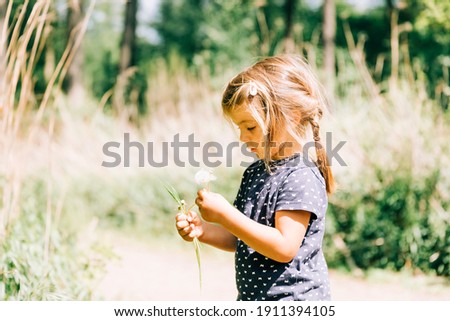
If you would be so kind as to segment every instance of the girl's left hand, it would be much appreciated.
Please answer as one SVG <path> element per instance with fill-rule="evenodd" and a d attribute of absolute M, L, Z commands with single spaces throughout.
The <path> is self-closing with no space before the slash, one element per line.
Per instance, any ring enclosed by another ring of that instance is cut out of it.
<path fill-rule="evenodd" d="M 204 220 L 209 222 L 220 223 L 225 217 L 227 212 L 231 208 L 235 208 L 220 194 L 211 192 L 204 189 L 202 189 L 197 191 L 197 197 L 195 201 Z"/>

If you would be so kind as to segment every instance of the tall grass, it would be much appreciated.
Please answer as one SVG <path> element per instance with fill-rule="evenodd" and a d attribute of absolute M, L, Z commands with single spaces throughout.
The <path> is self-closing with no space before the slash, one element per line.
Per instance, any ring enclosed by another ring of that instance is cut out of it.
<path fill-rule="evenodd" d="M 34 93 L 34 69 L 44 49 L 50 31 L 52 1 L 24 2 L 12 18 L 13 1 L 9 1 L 5 18 L 0 29 L 0 43 L 6 45 L 0 55 L 0 78 L 0 174 L 0 300 L 88 299 L 91 295 L 91 290 L 88 285 L 96 269 L 102 266 L 101 254 L 93 247 L 95 243 L 91 240 L 82 244 L 79 239 L 82 233 L 71 233 L 65 229 L 63 210 L 66 196 L 58 176 L 59 168 L 53 157 L 59 121 L 55 102 L 74 45 L 80 38 L 70 39 L 68 46 L 48 83 L 43 97 L 38 99 Z"/>
<path fill-rule="evenodd" d="M 130 123 L 128 114 L 105 115 L 99 103 L 90 101 L 79 102 L 76 106 L 61 93 L 61 83 L 78 38 L 73 38 L 49 80 L 44 96 L 38 98 L 34 93 L 34 68 L 41 55 L 50 31 L 51 1 L 37 1 L 31 8 L 32 13 L 25 19 L 29 1 L 17 10 L 17 17 L 11 17 L 11 1 L 1 33 L 1 43 L 7 43 L 6 51 L 0 57 L 2 74 L 0 96 L 1 107 L 0 172 L 0 299 L 16 300 L 90 299 L 93 295 L 92 288 L 110 253 L 98 237 L 98 228 L 113 228 L 132 231 L 153 237 L 168 235 L 173 229 L 173 215 L 176 211 L 171 200 L 158 183 L 164 181 L 177 187 L 187 201 L 192 201 L 195 194 L 194 169 L 190 164 L 176 172 L 172 169 L 137 168 L 136 154 L 132 154 L 132 168 L 126 168 L 121 164 L 118 168 L 108 169 L 101 166 L 104 156 L 102 152 L 103 144 L 110 141 L 123 142 L 124 133 L 129 133 L 132 140 L 145 144 L 149 141 L 155 142 L 157 158 L 162 154 L 157 145 L 163 142 L 171 142 L 176 132 L 183 141 L 193 132 L 197 140 L 206 141 L 213 138 L 203 121 L 213 120 L 223 131 L 219 142 L 225 143 L 233 134 L 226 123 L 219 120 L 217 107 L 203 113 L 204 118 L 196 117 L 204 108 L 206 100 L 213 108 L 212 90 L 201 90 L 202 83 L 185 75 L 171 78 L 170 82 L 162 86 L 175 100 L 164 98 L 157 109 L 151 110 L 151 116 L 139 126 Z M 156 83 L 151 90 L 162 94 L 161 86 Z M 170 113 L 176 103 L 179 118 Z M 159 78 L 169 69 L 158 68 Z M 181 88 L 187 88 L 182 96 L 176 97 Z M 227 193 L 226 187 L 234 193 L 234 189 L 227 186 L 220 191 Z M 195 156 L 201 163 L 201 150 Z M 199 92 L 204 92 L 204 97 L 199 100 Z M 186 102 L 188 91 L 193 93 Z"/>
<path fill-rule="evenodd" d="M 414 69 L 405 56 L 398 76 L 384 83 L 377 83 L 371 79 L 362 80 L 371 76 L 366 65 L 361 66 L 362 49 L 350 46 L 352 63 L 340 64 L 345 78 L 339 79 L 340 95 L 332 118 L 327 121 L 333 132 L 333 139 L 347 141 L 341 155 L 348 166 L 334 166 L 340 188 L 331 200 L 326 251 L 332 265 L 366 269 L 377 268 L 407 269 L 448 276 L 450 275 L 450 193 L 450 170 L 447 165 L 450 160 L 450 146 L 447 141 L 450 134 L 449 115 L 441 109 L 438 102 L 431 100 L 426 92 L 420 69 Z M 365 85 L 359 86 L 355 80 Z"/>
<path fill-rule="evenodd" d="M 375 267 L 399 269 L 407 267 L 448 276 L 449 233 L 450 173 L 446 165 L 449 161 L 449 147 L 447 138 L 450 133 L 449 123 L 438 105 L 427 99 L 423 99 L 406 84 L 400 84 L 397 91 L 386 94 L 382 104 L 368 100 L 362 101 L 360 107 L 340 105 L 331 126 L 335 138 L 347 141 L 342 156 L 346 163 L 346 167 L 334 167 L 340 187 L 331 200 L 328 252 L 334 265 L 344 264 L 350 267 L 370 268 Z"/>

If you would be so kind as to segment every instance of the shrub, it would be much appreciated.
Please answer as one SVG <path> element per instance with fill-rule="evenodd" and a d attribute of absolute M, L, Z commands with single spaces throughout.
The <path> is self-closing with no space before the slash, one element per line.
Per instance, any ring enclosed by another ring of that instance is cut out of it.
<path fill-rule="evenodd" d="M 400 91 L 395 92 L 395 96 L 386 95 L 381 106 L 368 102 L 364 106 L 368 106 L 357 111 L 353 108 L 348 108 L 335 117 L 345 126 L 335 131 L 344 130 L 348 144 L 344 159 L 349 162 L 347 167 L 337 168 L 337 181 L 341 183 L 341 188 L 331 199 L 329 210 L 329 227 L 325 247 L 331 267 L 343 265 L 349 268 L 358 267 L 362 269 L 377 268 L 387 268 L 397 270 L 409 268 L 435 274 L 449 276 L 450 238 L 450 189 L 449 150 L 448 139 L 450 132 L 450 126 L 447 115 L 430 100 L 423 98 L 413 90 L 402 87 Z M 351 117 L 346 116 L 350 110 L 354 111 Z M 355 126 L 349 126 L 352 120 Z"/>
<path fill-rule="evenodd" d="M 92 282 L 103 269 L 105 260 L 105 253 L 97 243 L 88 239 L 79 230 L 77 234 L 71 233 L 59 225 L 57 217 L 46 213 L 46 200 L 45 185 L 40 179 L 29 179 L 23 189 L 19 216 L 9 221 L 0 244 L 0 300 L 86 300 L 91 298 L 92 292 Z M 86 238 L 82 241 L 81 242 L 80 237 Z"/>

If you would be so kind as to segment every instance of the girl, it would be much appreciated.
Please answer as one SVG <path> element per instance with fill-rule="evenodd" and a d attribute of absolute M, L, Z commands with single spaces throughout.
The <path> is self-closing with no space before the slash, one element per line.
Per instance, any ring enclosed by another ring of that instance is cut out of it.
<path fill-rule="evenodd" d="M 327 267 L 322 250 L 327 204 L 327 193 L 332 193 L 334 182 L 330 167 L 320 139 L 318 122 L 325 107 L 319 84 L 306 62 L 297 56 L 285 55 L 263 59 L 240 73 L 231 80 L 223 94 L 222 105 L 224 113 L 240 129 L 240 139 L 259 159 L 245 170 L 234 206 L 219 194 L 199 189 L 196 200 L 202 219 L 194 211 L 186 215 L 179 213 L 176 217 L 176 226 L 179 234 L 185 241 L 192 241 L 195 236 L 202 242 L 223 250 L 235 252 L 235 266 L 238 300 L 330 300 L 330 291 Z M 304 143 L 308 129 L 312 130 L 316 153 L 316 162 L 310 161 Z"/>

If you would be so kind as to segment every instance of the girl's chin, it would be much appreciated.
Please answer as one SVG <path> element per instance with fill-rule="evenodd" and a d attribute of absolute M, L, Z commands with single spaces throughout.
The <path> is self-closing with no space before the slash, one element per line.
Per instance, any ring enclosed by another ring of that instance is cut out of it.
<path fill-rule="evenodd" d="M 263 157 L 262 155 L 264 154 L 260 152 L 256 149 L 254 148 L 252 148 L 248 150 L 250 151 L 250 152 L 255 155 L 258 159 L 262 159 Z"/>

